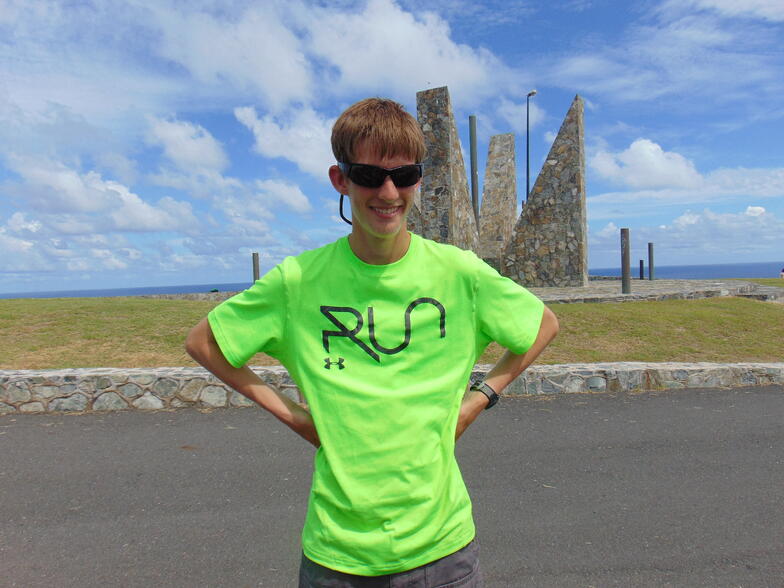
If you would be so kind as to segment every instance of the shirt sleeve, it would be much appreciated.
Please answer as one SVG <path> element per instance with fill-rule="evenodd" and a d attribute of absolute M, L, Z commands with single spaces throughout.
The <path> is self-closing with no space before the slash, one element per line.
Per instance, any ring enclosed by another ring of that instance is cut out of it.
<path fill-rule="evenodd" d="M 538 334 L 544 310 L 543 302 L 527 290 L 510 279 L 502 276 L 494 269 L 481 260 L 477 260 L 479 266 L 477 283 L 476 312 L 479 330 L 486 340 L 494 341 L 515 354 L 525 353 L 533 344 Z"/>
<path fill-rule="evenodd" d="M 217 342 L 225 358 L 233 367 L 242 367 L 255 354 L 262 351 L 276 357 L 280 355 L 286 318 L 286 304 L 285 285 L 282 269 L 277 265 L 248 289 L 230 298 L 214 308 L 208 315 L 208 321 Z"/>

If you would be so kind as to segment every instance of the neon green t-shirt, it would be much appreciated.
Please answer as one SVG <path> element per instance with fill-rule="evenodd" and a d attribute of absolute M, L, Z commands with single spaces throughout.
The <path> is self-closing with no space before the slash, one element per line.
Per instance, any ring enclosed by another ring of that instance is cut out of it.
<path fill-rule="evenodd" d="M 517 353 L 526 352 L 537 338 L 544 304 L 526 290 L 500 275 L 470 252 L 412 235 L 406 256 L 389 265 L 369 265 L 354 256 L 346 236 L 329 245 L 286 259 L 247 290 L 216 307 L 207 318 L 226 360 L 239 368 L 260 350 L 280 360 L 304 395 L 320 438 L 302 541 L 304 555 L 323 566 L 348 573 L 371 576 L 405 571 L 448 555 L 470 543 L 475 533 L 470 500 L 454 455 L 454 437 L 459 409 L 474 363 L 491 340 Z"/>

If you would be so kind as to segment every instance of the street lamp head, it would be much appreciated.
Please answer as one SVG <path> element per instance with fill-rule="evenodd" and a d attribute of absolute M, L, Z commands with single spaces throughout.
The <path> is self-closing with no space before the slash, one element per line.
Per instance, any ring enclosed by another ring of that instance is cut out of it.
<path fill-rule="evenodd" d="M 533 89 L 535 90 L 530 91 L 527 95 L 527 97 L 531 97 L 537 94 L 537 90 Z"/>

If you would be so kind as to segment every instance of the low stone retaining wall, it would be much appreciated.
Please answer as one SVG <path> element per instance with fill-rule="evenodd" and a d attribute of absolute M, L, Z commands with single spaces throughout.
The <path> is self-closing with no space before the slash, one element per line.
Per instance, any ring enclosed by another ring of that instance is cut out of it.
<path fill-rule="evenodd" d="M 78 369 L 29 371 L 0 370 L 0 414 L 174 409 L 183 407 L 220 408 L 252 406 L 252 402 L 227 387 L 202 368 L 91 368 Z M 709 363 L 605 363 L 531 366 L 505 390 L 505 395 L 613 392 L 719 387 L 757 386 L 775 384 L 784 385 L 784 363 L 713 364 Z M 283 366 L 252 368 L 264 381 L 277 387 L 293 399 L 302 401 L 299 391 Z M 476 365 L 471 379 L 480 380 L 490 369 L 490 365 Z"/>

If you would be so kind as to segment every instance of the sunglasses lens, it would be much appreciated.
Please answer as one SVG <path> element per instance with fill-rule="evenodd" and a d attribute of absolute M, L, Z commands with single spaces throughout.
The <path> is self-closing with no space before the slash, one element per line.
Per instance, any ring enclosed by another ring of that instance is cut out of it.
<path fill-rule="evenodd" d="M 381 186 L 387 176 L 390 176 L 393 182 L 396 187 L 408 187 L 417 183 L 421 177 L 422 173 L 421 166 L 417 164 L 407 165 L 396 168 L 390 170 L 376 166 L 364 164 L 341 164 L 348 168 L 347 174 L 350 180 L 356 184 L 364 187 L 377 188 Z M 342 168 L 346 173 L 346 168 Z"/>
<path fill-rule="evenodd" d="M 415 184 L 421 177 L 419 165 L 408 165 L 395 169 L 390 175 L 396 187 L 407 187 Z"/>
<path fill-rule="evenodd" d="M 379 167 L 367 165 L 353 165 L 351 168 L 350 179 L 355 183 L 362 186 L 375 188 L 382 185 L 387 174 L 386 170 Z"/>

